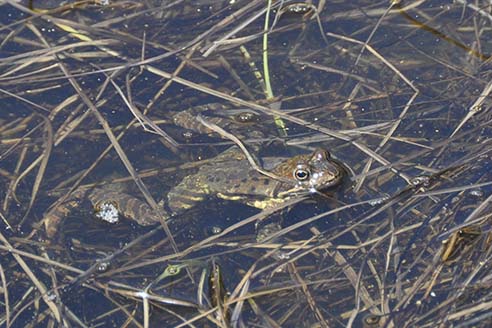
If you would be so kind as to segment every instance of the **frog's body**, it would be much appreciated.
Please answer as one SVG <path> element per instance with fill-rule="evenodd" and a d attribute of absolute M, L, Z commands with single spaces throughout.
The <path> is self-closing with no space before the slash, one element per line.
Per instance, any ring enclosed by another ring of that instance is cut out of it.
<path fill-rule="evenodd" d="M 310 192 L 327 188 L 338 184 L 342 179 L 345 173 L 342 165 L 332 159 L 327 151 L 318 149 L 311 154 L 300 155 L 289 158 L 264 158 L 263 163 L 263 168 L 270 172 L 272 176 L 264 175 L 251 166 L 243 152 L 235 145 L 201 166 L 196 173 L 185 177 L 182 181 L 168 192 L 163 199 L 163 208 L 157 213 L 146 203 L 128 194 L 109 189 L 80 189 L 74 192 L 70 199 L 50 213 L 45 220 L 48 233 L 53 236 L 61 219 L 66 216 L 73 207 L 77 206 L 78 200 L 86 197 L 90 200 L 97 211 L 107 211 L 108 206 L 124 216 L 134 220 L 141 225 L 148 225 L 158 223 L 161 216 L 165 219 L 183 212 L 195 206 L 207 198 L 213 196 L 225 199 L 237 201 L 259 208 L 265 208 L 284 201 L 294 194 Z M 179 119 L 183 119 L 188 113 L 180 113 Z M 197 123 L 188 121 L 188 127 Z M 194 120 L 196 116 L 190 116 L 189 119 Z"/>
<path fill-rule="evenodd" d="M 340 165 L 332 160 L 326 151 L 318 150 L 311 154 L 296 156 L 288 159 L 282 158 L 265 158 L 263 167 L 279 179 L 277 179 L 264 175 L 251 166 L 243 153 L 236 147 L 232 147 L 214 158 L 213 163 L 203 165 L 196 174 L 185 177 L 182 182 L 170 191 L 167 196 L 168 200 L 168 206 L 174 214 L 195 206 L 197 202 L 201 201 L 210 195 L 225 199 L 239 201 L 258 208 L 266 208 L 273 204 L 281 202 L 293 194 L 297 193 L 323 189 L 338 184 L 343 176 L 344 171 Z M 308 175 L 299 179 L 295 173 L 300 171 Z"/>

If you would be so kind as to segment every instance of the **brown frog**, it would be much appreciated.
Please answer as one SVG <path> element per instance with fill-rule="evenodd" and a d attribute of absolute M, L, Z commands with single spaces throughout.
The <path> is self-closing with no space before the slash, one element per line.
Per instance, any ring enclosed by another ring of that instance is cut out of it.
<path fill-rule="evenodd" d="M 160 213 L 165 219 L 182 213 L 211 196 L 237 201 L 262 209 L 284 201 L 293 195 L 314 192 L 338 185 L 342 180 L 346 172 L 339 162 L 331 158 L 330 153 L 320 148 L 309 154 L 299 155 L 289 158 L 263 158 L 263 168 L 271 173 L 271 176 L 264 175 L 251 166 L 245 155 L 238 147 L 234 146 L 221 153 L 201 166 L 196 173 L 187 176 L 164 196 Z M 105 189 L 78 189 L 66 202 L 50 212 L 45 219 L 45 225 L 49 235 L 54 235 L 60 222 L 78 203 L 81 198 L 87 197 L 94 206 L 99 217 L 110 222 L 116 220 L 119 214 L 134 220 L 141 225 L 150 225 L 159 222 L 159 215 L 146 203 L 126 193 Z M 173 119 L 179 125 L 206 133 L 211 132 L 196 122 L 196 108 L 193 113 L 181 112 Z M 225 116 L 210 121 L 228 126 L 236 122 L 249 123 L 257 119 L 252 112 L 233 113 L 233 118 Z M 241 131 L 249 135 L 252 133 Z"/>

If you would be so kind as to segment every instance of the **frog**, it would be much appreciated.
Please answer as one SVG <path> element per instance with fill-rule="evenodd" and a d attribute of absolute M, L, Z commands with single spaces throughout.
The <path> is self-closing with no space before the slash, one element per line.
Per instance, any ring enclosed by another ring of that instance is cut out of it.
<path fill-rule="evenodd" d="M 297 155 L 290 157 L 264 157 L 262 163 L 263 169 L 271 173 L 267 175 L 252 166 L 243 150 L 236 146 L 232 146 L 200 166 L 196 172 L 186 176 L 165 195 L 159 203 L 159 209 L 153 209 L 145 202 L 127 193 L 109 188 L 80 188 L 72 193 L 68 199 L 47 214 L 44 221 L 47 234 L 52 237 L 56 232 L 60 221 L 68 215 L 72 209 L 78 206 L 81 199 L 86 198 L 92 203 L 97 217 L 112 223 L 117 221 L 120 215 L 134 221 L 141 226 L 147 226 L 159 223 L 161 219 L 167 220 L 180 215 L 212 197 L 239 202 L 258 209 L 266 209 L 281 203 L 294 196 L 309 193 L 315 193 L 339 185 L 347 172 L 343 164 L 332 157 L 328 150 L 320 148 L 314 150 L 310 153 Z M 220 114 L 208 117 L 207 120 L 235 130 L 243 137 L 261 137 L 265 134 L 257 133 L 248 126 L 258 122 L 258 114 L 248 110 Z M 196 116 L 211 110 L 215 106 L 205 106 L 177 113 L 173 118 L 174 124 L 203 133 L 212 134 L 212 131 L 199 123 Z"/>

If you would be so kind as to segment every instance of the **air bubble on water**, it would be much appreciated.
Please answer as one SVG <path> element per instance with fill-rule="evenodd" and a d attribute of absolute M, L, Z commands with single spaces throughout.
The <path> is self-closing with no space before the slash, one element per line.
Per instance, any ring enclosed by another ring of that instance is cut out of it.
<path fill-rule="evenodd" d="M 420 185 L 424 186 L 424 187 L 429 185 L 430 179 L 428 176 L 417 176 L 412 179 L 411 180 L 412 185 L 416 186 L 420 186 Z"/>
<path fill-rule="evenodd" d="M 215 235 L 218 234 L 220 234 L 222 232 L 222 228 L 219 226 L 214 226 L 212 227 L 211 228 L 211 233 Z"/>
<path fill-rule="evenodd" d="M 97 268 L 96 268 L 98 272 L 103 273 L 107 271 L 110 267 L 110 262 L 108 261 L 102 261 L 98 263 Z"/>
<path fill-rule="evenodd" d="M 280 251 L 276 254 L 277 259 L 282 260 L 286 260 L 290 259 L 290 257 L 289 253 Z"/>
<path fill-rule="evenodd" d="M 469 194 L 474 197 L 483 197 L 484 194 L 482 190 L 478 189 L 474 189 L 470 191 Z"/>
<path fill-rule="evenodd" d="M 369 203 L 372 206 L 380 205 L 381 204 L 386 200 L 389 198 L 386 196 L 384 197 L 382 197 L 370 200 Z"/>
<path fill-rule="evenodd" d="M 47 295 L 47 299 L 51 301 L 55 301 L 57 299 L 57 295 L 53 292 L 48 292 Z"/>

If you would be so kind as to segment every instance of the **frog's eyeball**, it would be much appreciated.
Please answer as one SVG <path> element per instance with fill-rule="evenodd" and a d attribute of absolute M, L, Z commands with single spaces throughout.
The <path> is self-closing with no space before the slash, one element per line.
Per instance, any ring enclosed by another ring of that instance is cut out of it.
<path fill-rule="evenodd" d="M 313 159 L 317 161 L 324 161 L 329 160 L 331 159 L 331 155 L 327 150 L 321 149 L 317 149 L 314 153 L 312 159 Z"/>
<path fill-rule="evenodd" d="M 307 180 L 309 179 L 311 174 L 309 169 L 303 165 L 298 165 L 294 172 L 294 178 L 298 181 L 302 182 Z"/>

